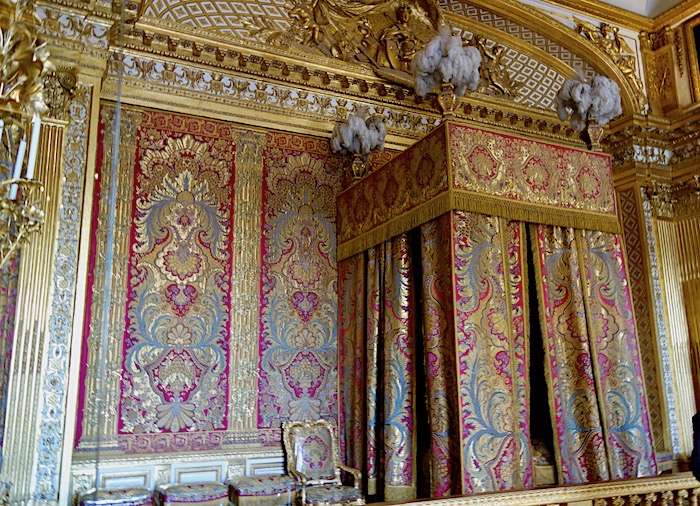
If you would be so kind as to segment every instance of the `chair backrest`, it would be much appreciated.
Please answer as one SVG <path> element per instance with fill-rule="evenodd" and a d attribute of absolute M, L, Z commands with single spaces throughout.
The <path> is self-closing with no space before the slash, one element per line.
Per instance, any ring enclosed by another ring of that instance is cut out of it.
<path fill-rule="evenodd" d="M 337 452 L 332 424 L 325 420 L 315 421 L 296 421 L 283 423 L 283 437 L 287 459 L 287 466 L 290 471 L 294 470 L 303 474 L 316 483 L 340 483 L 340 472 L 337 457 Z"/>

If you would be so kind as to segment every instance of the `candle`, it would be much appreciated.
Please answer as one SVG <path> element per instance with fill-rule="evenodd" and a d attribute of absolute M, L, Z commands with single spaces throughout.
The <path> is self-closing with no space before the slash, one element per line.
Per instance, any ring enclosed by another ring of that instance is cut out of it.
<path fill-rule="evenodd" d="M 30 145 L 29 157 L 27 166 L 26 177 L 27 180 L 31 180 L 34 175 L 37 156 L 39 138 L 40 134 L 41 119 L 39 114 L 35 113 L 32 120 L 32 129 Z"/>
<path fill-rule="evenodd" d="M 21 170 L 23 165 L 27 142 L 26 141 L 26 134 L 22 139 L 18 148 L 17 157 L 12 175 L 12 179 L 19 179 L 21 174 Z M 11 200 L 16 199 L 18 189 L 18 185 L 15 183 L 10 186 L 10 192 L 9 196 Z"/>

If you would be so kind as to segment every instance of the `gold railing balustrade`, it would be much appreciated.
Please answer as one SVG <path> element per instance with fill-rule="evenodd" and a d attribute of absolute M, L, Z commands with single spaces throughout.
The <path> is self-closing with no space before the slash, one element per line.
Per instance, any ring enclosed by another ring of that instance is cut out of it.
<path fill-rule="evenodd" d="M 408 502 L 403 505 L 439 506 L 591 506 L 697 506 L 700 495 L 700 484 L 691 473 L 677 473 L 657 477 L 603 482 L 588 484 L 550 487 L 518 491 L 487 493 L 456 497 Z"/>

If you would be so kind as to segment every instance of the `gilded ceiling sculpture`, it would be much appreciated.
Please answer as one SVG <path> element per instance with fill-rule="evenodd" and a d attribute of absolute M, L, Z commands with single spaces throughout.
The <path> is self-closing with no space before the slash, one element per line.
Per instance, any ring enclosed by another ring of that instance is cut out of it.
<path fill-rule="evenodd" d="M 252 21 L 243 21 L 253 35 L 260 35 L 269 43 L 294 48 L 304 52 L 311 51 L 343 60 L 369 64 L 378 75 L 390 81 L 410 88 L 414 85 L 411 73 L 411 62 L 415 53 L 436 35 L 438 27 L 445 23 L 437 2 L 433 0 L 422 0 L 384 2 L 377 0 L 358 1 L 354 0 L 298 0 L 293 3 L 287 2 L 286 7 L 292 24 L 288 30 L 281 30 L 269 20 L 254 17 Z M 477 47 L 482 55 L 481 81 L 477 92 L 515 97 L 518 87 L 505 68 L 502 58 L 505 47 L 498 45 L 489 47 L 485 38 L 475 34 L 470 40 L 464 40 L 463 44 Z"/>
<path fill-rule="evenodd" d="M 288 2 L 286 6 L 292 26 L 285 32 L 273 26 L 269 21 L 258 18 L 245 24 L 253 34 L 261 34 L 269 43 L 296 48 L 304 53 L 310 51 L 348 61 L 370 64 L 374 67 L 395 75 L 395 79 L 410 79 L 410 62 L 416 51 L 436 35 L 438 26 L 444 22 L 436 1 L 431 0 L 407 2 L 371 0 L 367 1 L 341 0 L 298 0 L 293 3 Z"/>
<path fill-rule="evenodd" d="M 607 23 L 602 23 L 597 27 L 591 23 L 575 18 L 572 19 L 576 24 L 575 31 L 589 40 L 605 52 L 612 60 L 625 76 L 633 88 L 640 108 L 642 109 L 646 106 L 647 102 L 644 92 L 644 88 L 642 83 L 636 72 L 636 59 L 634 55 L 634 50 L 619 35 L 619 28 L 611 26 Z"/>

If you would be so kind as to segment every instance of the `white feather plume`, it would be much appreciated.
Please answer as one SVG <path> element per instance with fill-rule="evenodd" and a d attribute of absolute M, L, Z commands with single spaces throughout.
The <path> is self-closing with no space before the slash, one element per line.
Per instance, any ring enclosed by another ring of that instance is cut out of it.
<path fill-rule="evenodd" d="M 579 131 L 583 129 L 588 118 L 594 116 L 599 124 L 604 125 L 612 119 L 622 113 L 619 85 L 613 80 L 603 76 L 596 76 L 589 83 L 581 78 L 566 80 L 557 94 L 556 105 L 558 116 L 562 121 L 569 117 L 571 126 L 574 130 Z"/>
<path fill-rule="evenodd" d="M 464 95 L 467 90 L 474 91 L 477 87 L 480 79 L 479 70 L 481 62 L 481 55 L 478 49 L 471 46 L 463 47 L 461 37 L 452 35 L 450 25 L 442 25 L 439 29 L 438 35 L 414 55 L 412 63 L 412 68 L 415 79 L 416 94 L 423 96 L 433 91 L 443 83 L 452 83 L 455 87 L 455 93 L 459 96 Z"/>
<path fill-rule="evenodd" d="M 373 150 L 383 150 L 386 133 L 386 127 L 381 117 L 376 115 L 368 115 L 367 110 L 360 110 L 357 114 L 351 115 L 346 121 L 336 124 L 332 133 L 331 140 L 331 146 L 334 152 L 346 155 L 358 154 L 367 155 Z"/>

